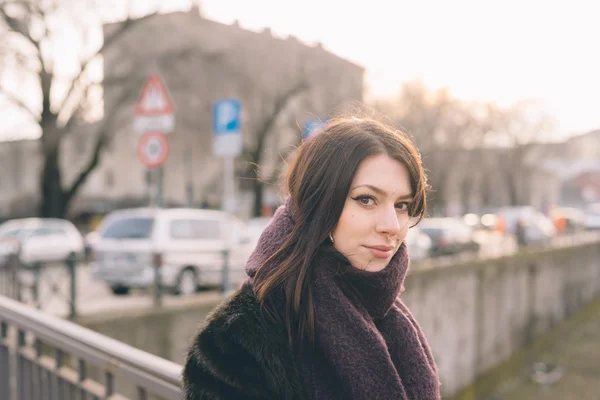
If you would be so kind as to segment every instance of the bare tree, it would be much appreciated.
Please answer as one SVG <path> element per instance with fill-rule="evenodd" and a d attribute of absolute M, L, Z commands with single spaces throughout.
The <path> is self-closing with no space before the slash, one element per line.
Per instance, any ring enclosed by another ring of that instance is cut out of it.
<path fill-rule="evenodd" d="M 543 152 L 544 147 L 540 144 L 552 134 L 555 124 L 552 118 L 542 111 L 542 105 L 536 102 L 525 100 L 516 103 L 506 108 L 491 106 L 489 116 L 492 133 L 489 138 L 495 146 L 499 147 L 496 158 L 498 170 L 502 175 L 509 198 L 509 204 L 513 206 L 528 204 L 529 196 L 524 189 L 530 185 L 534 173 L 545 154 L 536 154 L 540 148 Z"/>
<path fill-rule="evenodd" d="M 83 125 L 92 108 L 102 102 L 101 85 L 107 86 L 110 82 L 102 82 L 90 73 L 91 67 L 105 52 L 119 42 L 127 32 L 154 14 L 138 18 L 126 18 L 110 36 L 105 37 L 103 43 L 92 51 L 87 51 L 89 44 L 84 30 L 77 38 L 81 41 L 67 49 L 64 40 L 65 28 L 77 29 L 79 23 L 71 9 L 73 2 L 58 0 L 41 1 L 27 0 L 0 0 L 0 32 L 7 39 L 2 41 L 3 61 L 11 63 L 4 70 L 11 69 L 21 71 L 24 77 L 32 77 L 36 93 L 20 93 L 6 84 L 6 79 L 0 82 L 0 93 L 14 105 L 23 110 L 29 119 L 41 129 L 41 152 L 43 157 L 42 168 L 39 175 L 41 200 L 39 214 L 45 217 L 63 217 L 67 212 L 71 202 L 99 162 L 103 151 L 117 122 L 115 110 L 137 93 L 138 88 L 128 84 L 127 79 L 117 79 L 111 83 L 118 87 L 117 101 L 96 126 L 94 147 L 88 160 L 70 184 L 65 184 L 60 165 L 60 147 L 66 136 Z M 71 49 L 81 49 L 77 57 L 77 68 L 73 74 L 66 75 L 59 69 L 60 57 L 67 57 Z M 93 13 L 93 6 L 90 2 L 87 11 Z M 31 97 L 37 97 L 40 101 L 31 101 Z"/>
<path fill-rule="evenodd" d="M 264 160 L 269 144 L 269 140 L 278 129 L 287 127 L 292 128 L 295 122 L 296 112 L 301 101 L 305 99 L 313 86 L 313 82 L 304 64 L 300 64 L 288 72 L 286 77 L 274 77 L 270 71 L 255 71 L 239 65 L 238 61 L 230 57 L 221 57 L 209 62 L 221 73 L 226 70 L 228 74 L 232 79 L 232 83 L 242 98 L 248 100 L 245 104 L 248 121 L 244 128 L 244 135 L 251 139 L 245 140 L 241 155 L 238 159 L 236 170 L 241 172 L 241 178 L 250 186 L 253 196 L 252 216 L 258 217 L 262 215 L 262 210 L 265 186 L 274 183 L 278 177 L 285 159 L 291 151 L 276 149 L 279 154 L 279 158 L 272 171 L 266 172 Z M 272 85 L 275 79 L 281 79 L 281 84 Z M 301 141 L 301 134 L 299 134 L 297 144 Z M 205 69 L 205 74 L 210 74 L 209 70 Z"/>
<path fill-rule="evenodd" d="M 259 167 L 262 165 L 262 158 L 265 151 L 268 136 L 273 130 L 279 117 L 284 113 L 295 98 L 308 89 L 308 83 L 302 79 L 279 92 L 270 102 L 262 102 L 262 112 L 255 126 L 255 131 L 250 133 L 254 140 L 253 145 L 244 149 L 243 159 L 250 165 L 249 173 L 245 178 L 251 180 L 254 195 L 253 210 L 253 215 L 257 217 L 261 215 L 262 210 L 265 180 L 260 175 Z M 277 178 L 272 176 L 272 180 Z"/>
<path fill-rule="evenodd" d="M 472 186 L 471 178 L 463 169 L 466 164 L 473 161 L 473 149 L 479 147 L 487 129 L 475 111 L 474 105 L 462 102 L 452 97 L 447 89 L 441 89 L 434 91 L 429 90 L 420 82 L 410 82 L 405 85 L 395 102 L 379 102 L 375 106 L 394 119 L 397 125 L 412 136 L 422 155 L 432 192 L 429 202 L 429 206 L 432 213 L 444 213 L 448 200 L 448 184 L 450 175 L 460 173 L 466 182 L 464 190 L 469 190 Z M 455 162 L 460 159 L 460 163 Z"/>
<path fill-rule="evenodd" d="M 543 111 L 543 105 L 533 101 L 521 101 L 503 109 L 493 103 L 469 103 L 453 98 L 446 89 L 431 91 L 419 82 L 408 82 L 395 102 L 380 102 L 375 106 L 393 117 L 397 124 L 412 135 L 422 155 L 432 189 L 430 205 L 433 213 L 443 213 L 448 203 L 449 189 L 457 189 L 461 200 L 463 211 L 469 211 L 474 207 L 471 203 L 473 191 L 479 191 L 480 205 L 489 206 L 493 201 L 493 191 L 499 191 L 496 182 L 492 182 L 492 175 L 503 183 L 511 205 L 520 205 L 529 202 L 527 190 L 539 163 L 544 157 L 544 146 L 538 144 L 553 132 L 554 122 Z"/>
<path fill-rule="evenodd" d="M 205 80 L 199 91 L 203 93 L 202 100 L 197 104 L 197 108 L 204 108 L 208 111 L 212 106 L 212 99 L 231 92 L 242 100 L 245 117 L 243 131 L 244 141 L 241 155 L 236 158 L 236 175 L 244 181 L 243 186 L 250 189 L 253 195 L 252 215 L 259 217 L 262 213 L 265 186 L 274 183 L 277 179 L 283 163 L 290 151 L 272 147 L 269 141 L 282 129 L 293 128 L 298 110 L 313 86 L 304 67 L 300 65 L 287 72 L 287 77 L 274 76 L 271 70 L 256 71 L 240 63 L 233 52 L 221 49 L 215 52 L 204 51 L 196 54 L 197 58 L 192 64 L 197 69 L 202 69 Z M 198 122 L 195 115 L 179 116 L 178 122 L 179 126 L 185 125 L 193 130 L 197 129 Z M 271 168 L 265 168 L 265 155 L 272 150 L 279 153 L 279 158 Z M 209 179 L 211 190 L 218 188 L 221 176 L 218 172 Z M 222 79 L 225 73 L 227 77 L 228 91 L 211 83 L 218 79 Z M 186 80 L 185 64 L 177 74 Z M 296 144 L 301 141 L 301 133 Z M 282 83 L 273 85 L 273 81 Z"/>

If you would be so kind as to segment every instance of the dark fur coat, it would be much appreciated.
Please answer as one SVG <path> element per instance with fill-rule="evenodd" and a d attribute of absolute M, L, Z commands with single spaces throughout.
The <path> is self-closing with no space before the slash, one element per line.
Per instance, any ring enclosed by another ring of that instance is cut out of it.
<path fill-rule="evenodd" d="M 261 318 L 260 306 L 250 286 L 245 285 L 228 300 L 217 308 L 207 319 L 206 323 L 192 343 L 183 372 L 184 396 L 185 400 L 209 400 L 282 399 L 293 400 L 306 398 L 303 389 L 299 365 L 288 343 L 288 338 L 284 329 Z"/>

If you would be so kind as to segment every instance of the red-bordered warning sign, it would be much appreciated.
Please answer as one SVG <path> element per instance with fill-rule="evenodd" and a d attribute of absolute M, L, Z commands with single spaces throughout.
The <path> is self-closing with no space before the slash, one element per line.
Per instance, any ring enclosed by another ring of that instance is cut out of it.
<path fill-rule="evenodd" d="M 135 115 L 139 117 L 144 116 L 163 116 L 173 114 L 174 110 L 173 104 L 161 77 L 155 73 L 149 75 L 145 83 L 135 109 Z"/>
<path fill-rule="evenodd" d="M 158 132 L 148 132 L 141 137 L 138 146 L 138 155 L 142 163 L 149 168 L 157 168 L 162 166 L 168 157 L 169 149 L 169 145 L 167 137 L 165 134 Z"/>

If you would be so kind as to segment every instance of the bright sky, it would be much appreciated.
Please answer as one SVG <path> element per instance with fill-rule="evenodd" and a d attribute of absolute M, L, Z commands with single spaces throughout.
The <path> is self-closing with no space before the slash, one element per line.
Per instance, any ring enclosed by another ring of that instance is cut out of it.
<path fill-rule="evenodd" d="M 277 33 L 294 35 L 308 41 L 321 41 L 330 51 L 366 67 L 368 88 L 376 95 L 394 95 L 403 81 L 419 78 L 432 87 L 447 86 L 456 97 L 475 100 L 494 100 L 503 105 L 525 98 L 542 99 L 560 123 L 560 130 L 564 135 L 600 128 L 600 54 L 598 42 L 600 38 L 600 2 L 592 0 L 553 1 L 527 0 L 377 0 L 361 1 L 327 0 L 202 0 L 202 10 L 207 17 L 227 23 L 238 19 L 243 26 L 252 29 L 269 26 Z"/>
<path fill-rule="evenodd" d="M 600 128 L 600 54 L 598 43 L 600 36 L 600 2 L 593 0 L 548 1 L 532 0 L 373 0 L 366 1 L 319 0 L 200 0 L 205 17 L 229 24 L 237 19 L 243 27 L 254 30 L 269 26 L 274 33 L 284 36 L 292 34 L 305 41 L 313 43 L 319 41 L 329 50 L 366 68 L 367 96 L 386 96 L 396 94 L 404 81 L 420 79 L 433 88 L 447 85 L 454 96 L 469 100 L 496 101 L 503 106 L 524 98 L 542 100 L 559 123 L 559 131 L 565 136 Z M 151 7 L 149 3 L 162 4 L 161 10 L 189 9 L 190 0 L 135 0 L 139 9 Z M 123 0 L 103 3 L 104 9 L 113 12 L 127 3 Z"/>

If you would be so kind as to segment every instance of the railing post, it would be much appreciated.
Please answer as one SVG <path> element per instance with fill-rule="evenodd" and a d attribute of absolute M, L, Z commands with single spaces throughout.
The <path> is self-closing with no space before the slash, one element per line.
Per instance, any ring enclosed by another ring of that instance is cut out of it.
<path fill-rule="evenodd" d="M 229 293 L 230 287 L 229 271 L 230 267 L 230 249 L 226 246 L 223 250 L 223 257 L 222 280 L 222 291 L 225 296 Z"/>
<path fill-rule="evenodd" d="M 161 307 L 163 302 L 162 278 L 161 269 L 162 261 L 162 257 L 159 252 L 153 255 L 153 265 L 155 274 L 154 287 L 154 307 Z"/>
<path fill-rule="evenodd" d="M 19 242 L 15 246 L 15 250 L 9 253 L 6 266 L 6 276 L 8 288 L 7 293 L 10 297 L 18 301 L 21 301 L 21 286 L 20 273 L 21 253 L 20 249 L 21 249 Z"/>
<path fill-rule="evenodd" d="M 155 266 L 155 278 L 154 299 L 154 306 L 159 307 L 163 306 L 162 305 L 162 290 L 161 277 L 160 270 L 159 268 Z"/>
<path fill-rule="evenodd" d="M 25 333 L 22 329 L 18 329 L 17 338 L 17 347 L 15 352 L 17 363 L 16 377 L 17 383 L 17 399 L 27 399 L 26 393 L 27 389 L 31 387 L 31 382 L 27 382 L 25 359 L 21 354 L 21 350 L 26 346 L 26 340 Z"/>
<path fill-rule="evenodd" d="M 31 265 L 31 269 L 33 270 L 33 279 L 34 277 L 32 289 L 33 299 L 35 305 L 37 309 L 41 309 L 41 304 L 39 300 L 39 289 L 41 269 L 42 267 L 41 263 L 37 262 Z"/>
<path fill-rule="evenodd" d="M 66 262 L 70 275 L 70 319 L 74 319 L 77 315 L 77 257 L 75 254 L 71 254 L 67 259 Z"/>
<path fill-rule="evenodd" d="M 0 320 L 0 398 L 5 399 L 12 399 L 11 391 L 11 384 L 10 377 L 12 372 L 11 357 L 10 350 L 7 343 L 8 337 L 8 326 L 6 322 Z"/>
<path fill-rule="evenodd" d="M 21 281 L 21 275 L 20 277 L 22 267 L 21 254 L 21 246 L 19 242 L 16 252 L 13 254 L 12 265 L 12 273 L 14 288 L 13 290 L 16 290 L 15 299 L 20 302 L 22 301 L 22 293 L 21 293 L 23 285 Z"/>

